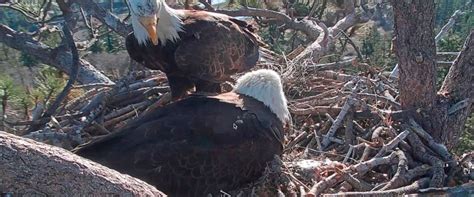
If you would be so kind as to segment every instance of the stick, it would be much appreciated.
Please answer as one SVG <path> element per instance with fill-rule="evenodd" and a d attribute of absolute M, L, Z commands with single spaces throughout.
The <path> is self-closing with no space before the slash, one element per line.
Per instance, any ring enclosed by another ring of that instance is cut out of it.
<path fill-rule="evenodd" d="M 355 96 L 355 92 L 357 91 L 358 87 L 358 85 L 357 85 L 353 88 L 352 93 L 346 101 L 341 109 L 341 111 L 337 117 L 333 124 L 325 136 L 324 136 L 322 141 L 321 144 L 324 150 L 328 146 L 330 142 L 329 137 L 333 137 L 338 128 L 340 127 L 346 115 L 350 110 L 355 102 L 354 98 Z"/>
<path fill-rule="evenodd" d="M 335 168 L 337 172 L 337 173 L 341 174 L 343 179 L 349 183 L 352 187 L 359 191 L 369 191 L 372 187 L 370 184 L 362 180 L 358 179 L 350 174 L 337 168 Z"/>
<path fill-rule="evenodd" d="M 411 118 L 409 121 L 411 125 L 411 126 L 415 132 L 416 133 L 421 137 L 428 142 L 428 146 L 432 149 L 443 158 L 444 161 L 453 161 L 452 155 L 449 152 L 446 147 L 442 144 L 436 143 L 432 136 L 425 131 L 423 129 L 419 124 L 417 124 L 415 120 Z"/>
<path fill-rule="evenodd" d="M 61 93 L 57 96 L 55 100 L 40 118 L 47 121 L 42 121 L 38 124 L 31 125 L 26 133 L 30 133 L 39 129 L 43 127 L 44 125 L 50 118 L 55 113 L 59 106 L 61 104 L 68 94 L 76 80 L 78 76 L 79 66 L 79 55 L 73 39 L 73 36 L 66 22 L 63 26 L 63 31 L 65 39 L 66 46 L 71 50 L 72 56 L 72 63 L 70 76 L 68 81 Z"/>
<path fill-rule="evenodd" d="M 360 177 L 371 169 L 377 166 L 392 163 L 394 158 L 395 158 L 395 154 L 393 153 L 389 155 L 389 156 L 377 158 L 372 158 L 372 159 L 352 166 L 346 167 L 346 168 L 342 170 L 347 173 L 352 172 L 357 173 Z M 336 172 L 335 174 L 334 174 L 319 182 L 314 185 L 308 193 L 307 196 L 310 197 L 318 196 L 328 188 L 329 188 L 341 181 L 341 177 L 337 176 Z"/>
<path fill-rule="evenodd" d="M 408 130 L 404 130 L 403 132 L 398 135 L 398 136 L 393 139 L 387 144 L 383 146 L 375 156 L 375 157 L 379 157 L 383 155 L 389 150 L 391 150 L 396 146 L 410 134 L 410 131 Z"/>
<path fill-rule="evenodd" d="M 398 196 L 402 194 L 409 194 L 415 192 L 416 192 L 420 189 L 422 189 L 428 187 L 429 183 L 429 178 L 422 178 L 412 183 L 411 185 L 395 189 L 383 191 L 379 191 L 359 192 L 347 192 L 335 194 L 325 194 L 324 196 L 332 197 L 341 196 Z"/>
<path fill-rule="evenodd" d="M 426 150 L 423 146 L 421 141 L 416 134 L 412 133 L 407 137 L 409 142 L 413 149 L 413 154 L 415 158 L 427 163 L 431 164 L 433 166 L 432 171 L 433 175 L 432 176 L 430 186 L 435 187 L 440 187 L 444 185 L 444 175 L 445 177 L 444 168 L 444 164 L 441 159 L 438 158 L 426 152 Z"/>

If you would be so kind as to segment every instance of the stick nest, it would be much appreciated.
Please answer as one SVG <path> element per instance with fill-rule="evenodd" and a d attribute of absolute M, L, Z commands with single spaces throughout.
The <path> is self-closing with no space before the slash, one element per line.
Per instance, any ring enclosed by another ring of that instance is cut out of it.
<path fill-rule="evenodd" d="M 396 80 L 388 79 L 378 71 L 367 65 L 353 61 L 349 66 L 362 70 L 359 75 L 344 73 L 342 69 L 335 71 L 321 66 L 280 64 L 265 64 L 258 67 L 269 67 L 280 72 L 289 102 L 289 107 L 293 120 L 292 128 L 287 131 L 284 155 L 280 157 L 276 156 L 259 180 L 236 191 L 223 191 L 223 194 L 240 195 L 274 196 L 279 195 L 298 196 L 343 195 L 391 195 L 430 192 L 449 192 L 451 187 L 465 184 L 460 188 L 473 188 L 472 183 L 474 176 L 473 152 L 457 157 L 453 156 L 443 145 L 437 142 L 412 119 L 407 111 L 402 111 L 397 99 L 398 95 Z M 131 120 L 141 116 L 146 111 L 157 107 L 156 102 L 161 102 L 169 92 L 165 75 L 156 71 L 140 71 L 129 74 L 112 86 L 100 84 L 79 87 L 83 92 L 80 96 L 62 105 L 44 129 L 23 135 L 27 137 L 65 148 L 70 149 L 93 138 L 111 133 L 122 127 Z M 232 87 L 224 83 L 224 90 L 229 91 Z"/>

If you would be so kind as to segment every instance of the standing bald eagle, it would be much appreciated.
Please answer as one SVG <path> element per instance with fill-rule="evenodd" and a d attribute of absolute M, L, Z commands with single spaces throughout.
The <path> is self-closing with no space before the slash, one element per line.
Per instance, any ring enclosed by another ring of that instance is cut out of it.
<path fill-rule="evenodd" d="M 136 177 L 149 183 L 171 196 L 204 196 L 209 193 L 217 194 L 221 190 L 227 191 L 235 189 L 257 179 L 263 172 L 268 162 L 272 160 L 275 155 L 281 155 L 283 148 L 282 144 L 284 136 L 283 127 L 288 122 L 290 117 L 279 76 L 275 71 L 263 69 L 247 73 L 237 80 L 236 88 L 230 92 L 213 96 L 197 95 L 192 95 L 148 114 L 138 119 L 121 130 L 96 141 L 91 142 L 73 150 L 77 154 L 97 162 L 123 173 Z"/>
<path fill-rule="evenodd" d="M 131 20 L 134 32 L 126 38 L 126 47 L 130 57 L 136 61 L 144 64 L 147 68 L 163 71 L 167 76 L 171 90 L 173 100 L 183 97 L 189 89 L 196 87 L 196 91 L 221 93 L 220 83 L 230 80 L 230 75 L 249 70 L 255 66 L 259 57 L 259 37 L 253 33 L 253 28 L 245 22 L 226 15 L 204 11 L 186 10 L 177 10 L 170 7 L 162 0 L 129 0 L 129 5 L 131 13 Z"/>

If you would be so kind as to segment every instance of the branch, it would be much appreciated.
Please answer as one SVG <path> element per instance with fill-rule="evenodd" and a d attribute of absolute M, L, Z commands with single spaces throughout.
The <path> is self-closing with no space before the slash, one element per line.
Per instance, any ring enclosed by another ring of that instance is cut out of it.
<path fill-rule="evenodd" d="M 347 99 L 343 106 L 342 107 L 341 111 L 338 115 L 333 124 L 330 128 L 326 135 L 324 136 L 322 141 L 321 143 L 323 150 L 328 147 L 328 146 L 330 142 L 329 137 L 333 137 L 345 118 L 346 114 L 350 111 L 353 106 L 355 102 L 356 92 L 358 89 L 358 82 L 353 89 L 351 94 Z"/>
<path fill-rule="evenodd" d="M 393 162 L 396 155 L 397 154 L 393 153 L 388 156 L 385 157 L 373 158 L 367 161 L 365 161 L 361 163 L 344 168 L 342 171 L 346 173 L 353 172 L 351 173 L 356 173 L 360 175 L 364 174 L 373 168 L 380 165 L 389 164 Z M 342 180 L 340 178 L 336 173 L 319 182 L 312 186 L 311 190 L 308 192 L 307 196 L 310 197 L 319 196 L 328 188 L 333 186 L 339 182 L 340 181 Z"/>
<path fill-rule="evenodd" d="M 250 16 L 259 17 L 272 18 L 284 24 L 286 28 L 288 28 L 300 31 L 307 35 L 310 39 L 314 40 L 318 38 L 320 30 L 316 25 L 314 25 L 312 21 L 305 19 L 300 20 L 302 21 L 296 21 L 292 19 L 288 16 L 282 13 L 276 11 L 268 10 L 253 8 L 244 8 L 237 10 L 233 11 L 227 10 L 217 10 L 214 12 L 225 14 L 231 16 Z"/>
<path fill-rule="evenodd" d="M 353 63 L 355 59 L 356 58 L 349 58 L 349 59 L 336 62 L 327 63 L 319 64 L 309 64 L 304 66 L 307 68 L 311 71 L 312 70 L 318 71 L 327 70 L 336 70 L 344 68 L 353 66 Z"/>
<path fill-rule="evenodd" d="M 441 29 L 437 35 L 436 34 L 435 41 L 437 42 L 447 35 L 448 31 L 452 28 L 455 22 L 460 16 L 464 14 L 464 12 L 459 11 L 461 10 L 456 10 L 453 14 L 449 20 Z"/>
<path fill-rule="evenodd" d="M 445 175 L 444 170 L 444 162 L 440 159 L 428 153 L 424 146 L 422 142 L 416 134 L 412 133 L 407 137 L 407 138 L 409 142 L 413 149 L 413 154 L 415 158 L 426 163 L 429 163 L 432 167 L 432 175 L 430 185 L 434 187 L 440 187 L 444 185 L 444 179 Z"/>
<path fill-rule="evenodd" d="M 71 74 L 72 56 L 71 52 L 64 49 L 64 46 L 60 46 L 56 48 L 52 48 L 31 38 L 31 36 L 25 33 L 16 31 L 0 23 L 0 42 L 1 42 L 10 47 L 24 52 L 33 56 L 42 63 L 52 66 L 70 75 Z M 99 83 L 114 84 L 111 80 L 103 74 L 87 61 L 80 59 L 79 62 L 79 71 L 77 80 L 81 83 L 85 84 L 90 83 Z"/>
<path fill-rule="evenodd" d="M 329 49 L 328 45 L 329 43 L 330 37 L 328 28 L 321 22 L 317 27 L 319 31 L 319 32 L 323 32 L 313 43 L 306 48 L 297 56 L 292 60 L 293 62 L 297 63 L 303 60 L 303 59 L 310 58 L 314 61 L 312 62 L 317 62 L 323 54 L 324 55 Z"/>
<path fill-rule="evenodd" d="M 67 83 L 60 94 L 56 98 L 55 100 L 46 111 L 43 115 L 41 119 L 45 120 L 49 120 L 51 116 L 55 113 L 59 106 L 63 101 L 66 97 L 71 89 L 77 78 L 79 67 L 79 55 L 73 39 L 73 36 L 66 22 L 63 26 L 63 31 L 65 42 L 67 46 L 70 50 L 72 54 L 72 59 L 71 72 L 69 76 L 69 79 Z M 44 126 L 47 121 L 41 123 L 32 125 L 29 129 L 29 133 L 37 130 Z"/>
<path fill-rule="evenodd" d="M 0 152 L 3 154 L 0 158 L 0 186 L 3 192 L 13 193 L 13 196 L 56 196 L 60 195 L 73 196 L 91 195 L 95 196 L 112 195 L 139 196 L 139 195 L 152 196 L 166 196 L 164 194 L 152 186 L 140 180 L 127 175 L 124 175 L 89 160 L 84 159 L 61 148 L 56 147 L 37 142 L 33 140 L 20 137 L 0 131 Z"/>
<path fill-rule="evenodd" d="M 404 130 L 403 132 L 398 135 L 388 143 L 382 147 L 379 151 L 375 156 L 376 157 L 380 157 L 384 155 L 384 154 L 390 150 L 391 150 L 395 147 L 409 135 L 410 131 L 408 130 Z"/>
<path fill-rule="evenodd" d="M 105 24 L 111 29 L 118 34 L 123 37 L 126 37 L 132 30 L 131 26 L 126 24 L 119 18 L 109 11 L 106 10 L 100 7 L 92 0 L 76 0 L 75 2 L 81 5 L 82 9 L 83 8 L 89 13 L 95 17 L 104 24 Z"/>
<path fill-rule="evenodd" d="M 28 13 L 28 11 L 23 9 L 23 8 L 15 6 L 11 4 L 4 4 L 0 3 L 0 8 L 5 8 L 13 10 L 18 12 L 23 15 L 26 19 L 34 22 L 38 22 L 39 20 L 39 18 L 33 14 L 32 13 Z"/>
<path fill-rule="evenodd" d="M 366 22 L 369 19 L 365 15 L 353 13 L 349 14 L 345 17 L 336 23 L 333 27 L 327 28 L 323 23 L 319 23 L 319 26 L 315 25 L 315 26 L 320 32 L 324 32 L 324 35 L 320 35 L 319 38 L 310 45 L 300 54 L 294 59 L 292 61 L 296 63 L 307 58 L 311 58 L 313 62 L 318 62 L 321 57 L 326 54 L 329 50 L 329 46 L 332 46 L 337 39 L 342 34 L 336 32 L 344 31 L 358 23 Z"/>
<path fill-rule="evenodd" d="M 452 162 L 453 158 L 447 149 L 443 144 L 437 143 L 435 141 L 432 136 L 423 129 L 414 119 L 410 118 L 409 121 L 413 130 L 422 138 L 427 142 L 429 147 L 439 155 L 441 156 L 444 161 L 448 162 Z"/>
<path fill-rule="evenodd" d="M 332 197 L 339 196 L 399 196 L 403 194 L 407 194 L 414 193 L 421 189 L 427 188 L 429 184 L 429 178 L 422 178 L 412 183 L 411 185 L 390 190 L 382 191 L 378 191 L 358 192 L 349 192 L 333 194 L 325 195 L 326 196 L 334 196 Z"/>

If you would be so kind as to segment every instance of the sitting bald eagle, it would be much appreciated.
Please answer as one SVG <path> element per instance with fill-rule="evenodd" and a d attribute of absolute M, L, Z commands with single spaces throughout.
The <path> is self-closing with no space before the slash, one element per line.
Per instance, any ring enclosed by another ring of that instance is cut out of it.
<path fill-rule="evenodd" d="M 200 95 L 195 94 L 147 114 L 131 123 L 123 129 L 98 140 L 81 146 L 73 151 L 79 155 L 97 162 L 120 172 L 125 173 L 145 181 L 155 186 L 160 190 L 171 196 L 204 196 L 209 193 L 218 194 L 220 190 L 229 191 L 255 180 L 262 174 L 268 162 L 272 160 L 275 155 L 281 155 L 283 148 L 282 144 L 284 136 L 283 127 L 288 122 L 290 117 L 279 76 L 276 72 L 263 69 L 247 73 L 237 80 L 236 88 L 230 92 L 212 96 Z"/>
<path fill-rule="evenodd" d="M 220 93 L 220 83 L 230 80 L 230 75 L 241 72 L 247 71 L 255 66 L 259 57 L 259 37 L 253 33 L 252 27 L 244 21 L 225 15 L 211 12 L 191 10 L 177 10 L 170 7 L 162 0 L 129 0 L 129 5 L 131 13 L 131 20 L 134 32 L 126 38 L 126 47 L 130 57 L 136 61 L 144 64 L 147 68 L 163 71 L 167 76 L 171 90 L 173 100 L 183 97 L 189 89 L 196 87 L 196 91 Z"/>

